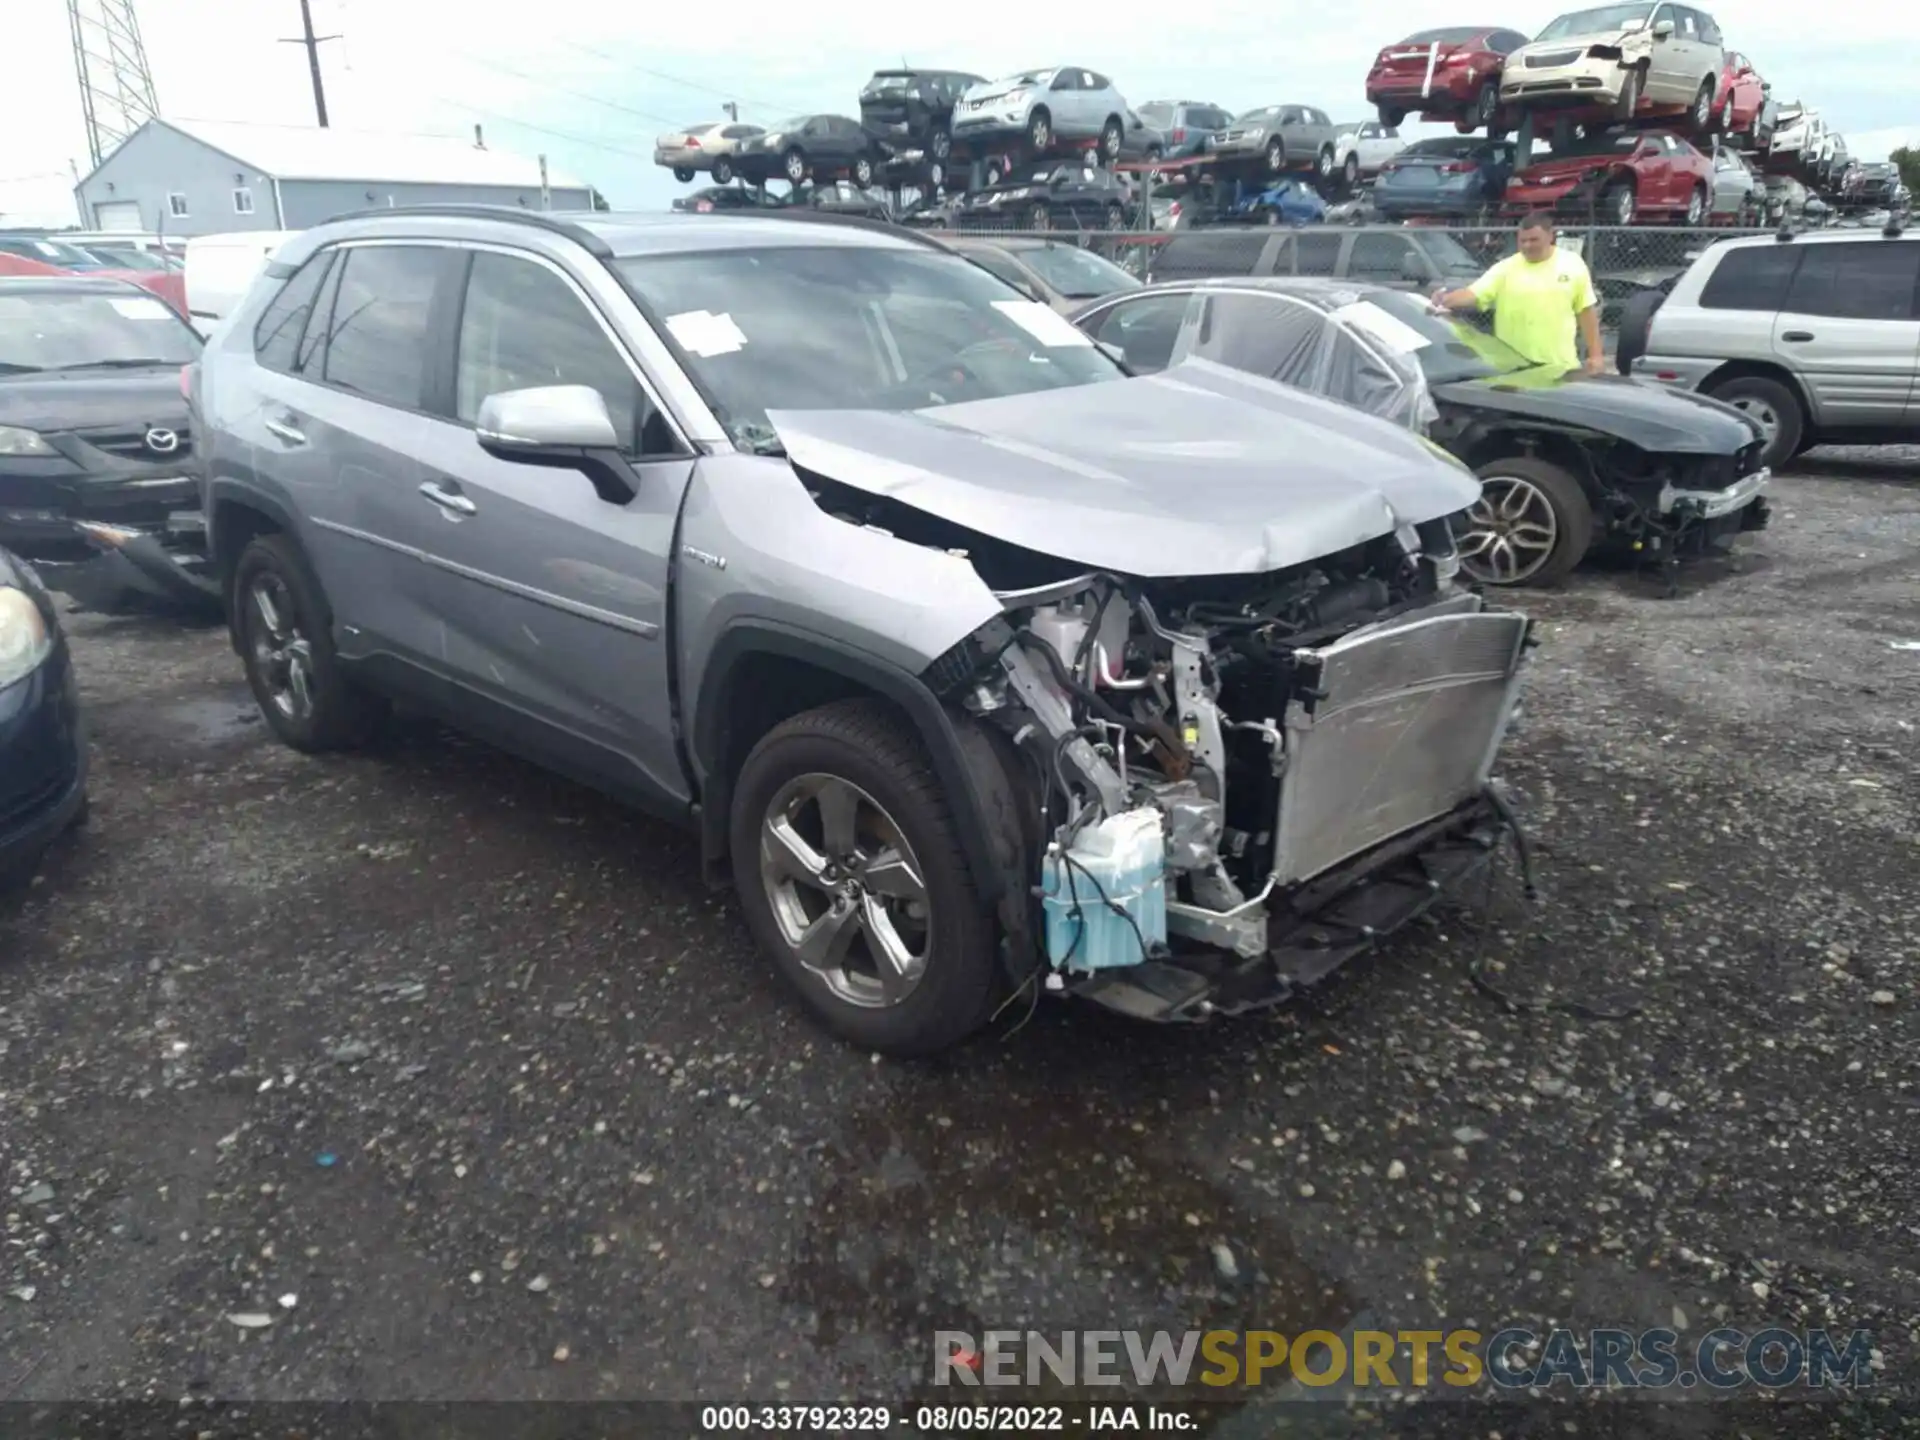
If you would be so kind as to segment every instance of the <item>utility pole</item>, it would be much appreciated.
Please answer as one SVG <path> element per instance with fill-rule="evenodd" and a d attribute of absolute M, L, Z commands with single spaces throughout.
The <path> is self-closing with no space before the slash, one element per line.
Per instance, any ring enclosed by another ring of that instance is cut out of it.
<path fill-rule="evenodd" d="M 540 207 L 543 212 L 551 211 L 551 196 L 549 184 L 549 175 L 546 156 L 542 153 L 538 158 L 540 181 Z"/>
<path fill-rule="evenodd" d="M 736 102 L 727 102 L 721 107 L 728 115 L 730 120 L 738 122 L 738 106 Z"/>
<path fill-rule="evenodd" d="M 329 125 L 319 53 L 319 45 L 327 41 L 340 39 L 339 35 L 315 36 L 309 0 L 299 0 L 303 27 L 303 37 L 282 39 L 280 43 L 303 44 L 307 52 L 318 126 L 326 129 Z"/>

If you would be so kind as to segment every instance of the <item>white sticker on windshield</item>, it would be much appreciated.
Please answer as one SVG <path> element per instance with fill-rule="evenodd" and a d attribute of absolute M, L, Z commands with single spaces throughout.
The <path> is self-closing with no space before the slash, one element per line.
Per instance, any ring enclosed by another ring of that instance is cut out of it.
<path fill-rule="evenodd" d="M 173 318 L 173 312 L 161 300 L 148 298 L 130 298 L 111 297 L 108 302 L 118 314 L 126 318 L 140 320 L 165 320 Z"/>
<path fill-rule="evenodd" d="M 1053 348 L 1076 347 L 1091 347 L 1092 340 L 1047 305 L 1032 301 L 993 301 L 993 306 L 1043 345 Z"/>
<path fill-rule="evenodd" d="M 666 323 L 675 340 L 690 353 L 702 359 L 738 352 L 747 344 L 747 338 L 728 313 L 717 314 L 702 310 L 682 313 L 667 317 Z"/>
<path fill-rule="evenodd" d="M 1370 301 L 1362 300 L 1341 307 L 1331 312 L 1331 318 L 1368 334 L 1397 353 L 1410 354 L 1426 347 L 1431 341 L 1404 322 Z"/>

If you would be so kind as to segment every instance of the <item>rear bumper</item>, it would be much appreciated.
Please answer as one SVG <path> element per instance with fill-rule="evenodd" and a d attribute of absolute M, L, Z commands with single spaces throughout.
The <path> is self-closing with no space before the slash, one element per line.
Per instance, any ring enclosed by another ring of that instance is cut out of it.
<path fill-rule="evenodd" d="M 1605 184 L 1604 178 L 1530 183 L 1509 181 L 1503 196 L 1503 208 L 1507 213 L 1518 214 L 1534 210 L 1550 210 L 1559 213 L 1587 213 L 1597 204 Z"/>
<path fill-rule="evenodd" d="M 1442 111 L 1469 107 L 1475 102 L 1480 88 L 1488 77 L 1481 73 L 1468 80 L 1465 73 L 1436 69 L 1430 88 L 1426 88 L 1426 76 L 1423 68 L 1419 75 L 1392 74 L 1369 76 L 1366 89 L 1367 101 L 1376 106 L 1384 105 L 1413 112 L 1425 110 Z"/>
<path fill-rule="evenodd" d="M 75 820 L 86 800 L 87 752 L 75 678 L 68 652 L 63 643 L 36 673 L 0 691 L 0 877 L 12 877 L 32 867 L 43 853 Z"/>
<path fill-rule="evenodd" d="M 1490 203 L 1480 190 L 1451 190 L 1440 188 L 1424 191 L 1384 191 L 1376 184 L 1373 194 L 1373 204 L 1381 215 L 1390 217 L 1411 216 L 1471 217 L 1478 214 Z"/>

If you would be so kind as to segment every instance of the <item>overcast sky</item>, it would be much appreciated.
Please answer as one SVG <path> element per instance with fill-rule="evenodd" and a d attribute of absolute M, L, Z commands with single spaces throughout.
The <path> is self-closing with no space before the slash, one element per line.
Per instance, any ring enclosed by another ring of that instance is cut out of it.
<path fill-rule="evenodd" d="M 765 123 L 813 110 L 857 113 L 857 91 L 873 68 L 909 62 L 1000 74 L 1034 64 L 1078 63 L 1109 73 L 1132 103 L 1170 97 L 1211 100 L 1236 110 L 1285 100 L 1322 106 L 1341 120 L 1364 115 L 1363 77 L 1375 50 L 1418 27 L 1483 19 L 1535 32 L 1556 12 L 1539 8 L 1448 11 L 1411 0 L 1280 6 L 1236 0 L 1181 7 L 1129 2 L 1088 7 L 1034 5 L 1028 0 L 973 0 L 958 9 L 946 5 L 831 8 L 776 0 L 737 0 L 722 11 L 571 0 L 313 0 L 317 31 L 345 36 L 322 47 L 330 115 L 336 127 L 467 136 L 480 123 L 492 148 L 547 155 L 552 166 L 594 182 L 616 207 L 661 208 L 681 187 L 650 163 L 651 141 L 660 130 L 718 116 L 721 101 L 737 100 L 743 118 Z M 1714 10 L 1732 46 L 1748 52 L 1782 98 L 1804 98 L 1849 136 L 1856 156 L 1879 160 L 1896 143 L 1920 143 L 1920 97 L 1913 84 L 1913 57 L 1920 52 L 1920 6 L 1835 7 L 1846 21 L 1823 30 L 1820 10 L 1795 0 L 1753 0 Z M 276 40 L 299 33 L 298 0 L 140 0 L 140 20 L 163 115 L 304 124 L 314 117 L 303 49 Z M 64 9 L 58 0 L 7 5 L 7 82 L 0 89 L 0 220 L 72 220 L 70 164 L 90 168 Z"/>

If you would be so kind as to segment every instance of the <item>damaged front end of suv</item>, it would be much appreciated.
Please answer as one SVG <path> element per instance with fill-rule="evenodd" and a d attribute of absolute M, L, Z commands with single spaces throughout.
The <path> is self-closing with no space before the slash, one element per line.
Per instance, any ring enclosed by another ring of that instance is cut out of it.
<path fill-rule="evenodd" d="M 1457 586 L 1452 527 L 1479 489 L 1465 468 L 1415 435 L 1199 361 L 1160 377 L 910 415 L 773 416 L 788 456 L 819 510 L 848 525 L 967 563 L 991 593 L 996 613 L 927 665 L 920 678 L 963 729 L 988 733 L 1020 835 L 1008 839 L 1000 915 L 1009 982 L 1086 997 L 1135 1018 L 1172 1022 L 1247 1011 L 1283 1001 L 1424 911 L 1486 865 L 1515 823 L 1492 772 L 1518 701 L 1530 621 Z M 1242 439 L 1209 441 L 1209 409 L 1230 407 Z M 1266 444 L 1288 435 L 1309 452 L 1276 466 Z"/>

